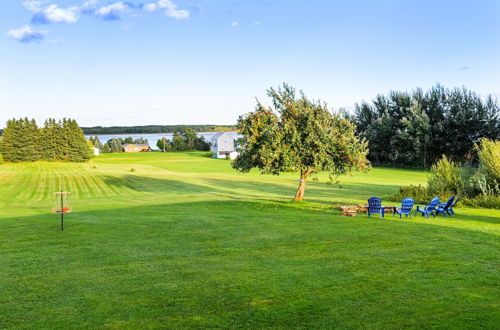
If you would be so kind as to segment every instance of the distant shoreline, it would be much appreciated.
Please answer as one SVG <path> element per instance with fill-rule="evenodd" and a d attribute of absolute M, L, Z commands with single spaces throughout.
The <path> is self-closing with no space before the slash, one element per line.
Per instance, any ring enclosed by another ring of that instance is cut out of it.
<path fill-rule="evenodd" d="M 132 126 L 115 126 L 105 127 L 101 126 L 89 127 L 81 127 L 85 135 L 104 135 L 139 134 L 164 134 L 178 132 L 185 127 L 193 130 L 196 132 L 204 132 L 208 133 L 217 132 L 224 132 L 237 131 L 236 126 L 234 125 L 206 125 L 154 125 Z"/>

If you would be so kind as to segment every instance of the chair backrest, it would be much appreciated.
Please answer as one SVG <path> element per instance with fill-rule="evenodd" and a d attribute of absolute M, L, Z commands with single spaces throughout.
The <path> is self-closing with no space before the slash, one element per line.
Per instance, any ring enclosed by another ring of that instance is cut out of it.
<path fill-rule="evenodd" d="M 458 196 L 452 205 L 453 206 L 454 206 L 460 201 L 461 197 L 462 196 Z"/>
<path fill-rule="evenodd" d="M 431 200 L 430 204 L 428 204 L 426 208 L 428 209 L 426 210 L 434 210 L 437 205 L 438 204 L 440 200 L 439 197 L 436 197 Z"/>
<path fill-rule="evenodd" d="M 414 204 L 414 200 L 413 199 L 408 197 L 409 198 L 404 198 L 401 202 L 402 204 L 401 209 L 401 213 L 409 213 L 412 209 Z"/>
<path fill-rule="evenodd" d="M 381 199 L 375 197 L 371 197 L 373 198 L 368 199 L 368 207 L 371 213 L 372 212 L 380 212 L 382 203 Z"/>
<path fill-rule="evenodd" d="M 453 204 L 453 200 L 454 202 L 455 197 L 453 194 L 448 200 L 445 206 L 444 207 L 445 210 L 452 206 Z"/>

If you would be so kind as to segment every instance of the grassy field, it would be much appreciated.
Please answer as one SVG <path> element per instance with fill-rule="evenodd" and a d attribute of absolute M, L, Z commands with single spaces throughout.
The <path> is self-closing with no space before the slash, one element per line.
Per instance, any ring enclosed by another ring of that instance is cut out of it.
<path fill-rule="evenodd" d="M 87 164 L 46 163 L 0 165 L 0 328 L 336 328 L 498 328 L 500 321 L 500 211 L 459 207 L 454 217 L 427 219 L 368 218 L 364 214 L 353 218 L 341 217 L 334 205 L 366 201 L 372 195 L 388 199 L 402 185 L 425 183 L 427 174 L 419 171 L 376 168 L 367 174 L 342 177 L 339 185 L 328 184 L 325 176 L 308 184 L 305 203 L 290 202 L 298 183 L 296 175 L 264 176 L 257 173 L 239 174 L 232 170 L 228 161 L 210 159 L 199 153 L 144 153 L 104 155 Z M 58 217 L 50 212 L 53 205 L 53 194 L 61 185 L 70 192 L 74 212 L 68 215 L 64 233 L 58 229 Z"/>

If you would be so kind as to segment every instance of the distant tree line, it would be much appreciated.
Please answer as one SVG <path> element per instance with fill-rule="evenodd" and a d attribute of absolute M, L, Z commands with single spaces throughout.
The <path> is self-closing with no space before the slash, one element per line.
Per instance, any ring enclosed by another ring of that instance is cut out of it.
<path fill-rule="evenodd" d="M 54 119 L 47 119 L 43 127 L 39 127 L 34 119 L 23 118 L 25 119 L 12 119 L 8 121 L 0 140 L 0 151 L 5 161 L 15 162 L 44 160 L 51 161 L 62 160 L 60 161 L 82 162 L 87 161 L 93 157 L 92 145 L 85 139 L 83 131 L 73 119 L 64 119 L 57 121 Z"/>
<path fill-rule="evenodd" d="M 92 127 L 83 127 L 84 133 L 88 135 L 121 134 L 140 134 L 163 133 L 170 133 L 181 132 L 181 130 L 185 128 L 193 130 L 197 132 L 229 131 L 237 130 L 234 125 L 148 125 L 144 126 L 120 126 L 104 127 L 100 126 Z"/>
<path fill-rule="evenodd" d="M 103 145 L 96 135 L 95 137 L 90 137 L 90 141 L 94 147 L 99 148 L 100 152 L 104 153 L 123 152 L 123 144 L 144 144 L 149 145 L 147 139 L 140 137 L 136 139 L 132 137 L 128 137 L 124 139 L 120 138 L 113 138 L 108 140 Z"/>
<path fill-rule="evenodd" d="M 159 139 L 157 142 L 157 146 L 160 151 L 206 151 L 210 150 L 210 144 L 202 137 L 198 137 L 196 133 L 193 129 L 187 127 L 183 127 L 180 132 L 174 132 L 172 140 L 169 140 L 165 138 Z"/>
<path fill-rule="evenodd" d="M 364 102 L 356 105 L 354 121 L 357 125 L 357 133 L 368 140 L 369 152 L 368 157 L 374 164 L 406 165 L 428 167 L 435 163 L 443 154 L 453 161 L 461 161 L 473 158 L 475 154 L 474 144 L 482 138 L 497 140 L 500 138 L 500 110 L 498 102 L 490 96 L 484 99 L 472 91 L 465 88 L 446 89 L 439 84 L 424 93 L 420 88 L 410 92 L 393 91 L 386 95 L 378 95 L 372 103 Z"/>

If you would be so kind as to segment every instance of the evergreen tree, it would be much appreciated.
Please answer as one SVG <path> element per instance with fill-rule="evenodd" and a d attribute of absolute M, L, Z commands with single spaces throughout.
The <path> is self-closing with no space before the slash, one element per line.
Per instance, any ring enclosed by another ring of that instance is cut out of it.
<path fill-rule="evenodd" d="M 56 121 L 55 119 L 50 118 L 45 121 L 44 126 L 41 130 L 40 146 L 41 148 L 41 155 L 43 159 L 51 161 L 56 160 L 63 160 L 65 152 L 64 151 L 64 138 L 62 130 L 61 123 Z"/>
<path fill-rule="evenodd" d="M 133 137 L 129 136 L 130 137 L 126 137 L 123 142 L 125 143 L 123 144 L 133 144 L 134 142 L 134 141 Z"/>
<path fill-rule="evenodd" d="M 106 145 L 105 143 L 100 151 L 103 153 L 111 153 L 111 150 L 109 144 L 106 143 Z"/>
<path fill-rule="evenodd" d="M 71 119 L 63 119 L 63 127 L 64 135 L 66 138 L 65 142 L 66 150 L 66 159 L 73 162 L 82 162 L 87 161 L 93 157 L 93 152 L 87 143 L 82 129 L 78 125 L 76 121 Z"/>
<path fill-rule="evenodd" d="M 120 138 L 112 138 L 107 141 L 106 144 L 108 147 L 106 150 L 109 148 L 109 152 L 121 152 L 123 151 L 123 147 L 124 141 Z"/>
<path fill-rule="evenodd" d="M 92 142 L 93 146 L 97 148 L 101 151 L 102 151 L 103 147 L 103 145 L 101 141 L 99 140 L 97 136 L 93 136 L 95 137 L 90 137 L 90 142 Z"/>
<path fill-rule="evenodd" d="M 50 118 L 46 120 L 43 128 L 39 128 L 34 120 L 25 119 L 15 119 L 9 120 L 3 133 L 3 137 L 0 143 L 0 148 L 3 153 L 6 160 L 14 162 L 25 161 L 47 160 L 51 161 L 55 160 L 84 161 L 89 159 L 93 156 L 92 151 L 89 147 L 82 131 L 75 120 L 70 120 L 66 119 L 58 122 Z"/>
<path fill-rule="evenodd" d="M 39 141 L 39 133 L 40 133 L 35 121 L 26 118 L 18 120 L 14 119 L 8 121 L 6 127 L 3 132 L 3 136 L 1 144 L 1 151 L 5 159 L 5 160 L 13 162 L 28 161 L 34 161 L 40 159 L 40 151 L 38 143 Z"/>

